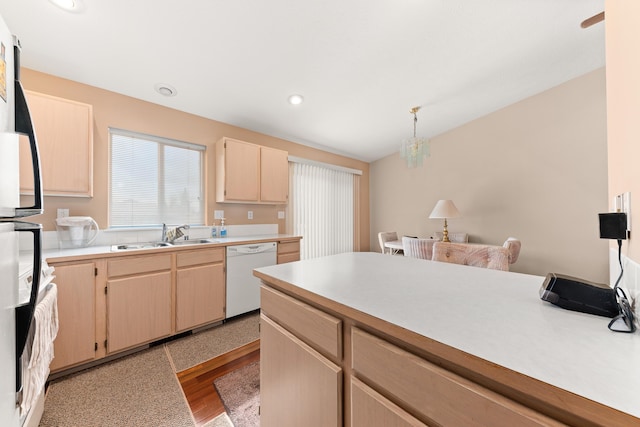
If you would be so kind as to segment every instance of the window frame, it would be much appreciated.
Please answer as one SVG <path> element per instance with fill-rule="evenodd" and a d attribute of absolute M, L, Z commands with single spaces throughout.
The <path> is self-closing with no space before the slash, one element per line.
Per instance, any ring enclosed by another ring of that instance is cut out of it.
<path fill-rule="evenodd" d="M 157 187 L 158 201 L 158 208 L 161 209 L 168 205 L 159 201 L 164 199 L 165 187 L 165 160 L 164 156 L 165 152 L 164 147 L 170 147 L 200 152 L 199 173 L 200 177 L 199 181 L 200 193 L 198 197 L 199 201 L 201 215 L 198 222 L 192 222 L 188 225 L 195 226 L 205 225 L 206 217 L 206 146 L 159 136 L 112 127 L 108 127 L 108 180 L 107 184 L 108 188 L 108 219 L 109 229 L 155 228 L 162 225 L 162 222 L 159 223 L 151 222 L 143 224 L 114 225 L 112 217 L 113 201 L 113 136 L 136 139 L 157 144 L 158 148 L 158 158 L 155 166 L 158 179 Z M 169 214 L 164 215 L 160 214 L 160 219 Z"/>

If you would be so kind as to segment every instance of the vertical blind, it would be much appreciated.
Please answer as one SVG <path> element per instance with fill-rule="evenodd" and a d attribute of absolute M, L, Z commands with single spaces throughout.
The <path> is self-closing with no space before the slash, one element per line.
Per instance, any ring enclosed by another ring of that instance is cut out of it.
<path fill-rule="evenodd" d="M 204 224 L 204 203 L 203 178 L 204 146 L 117 129 L 110 128 L 110 176 L 109 195 L 110 227 L 149 226 L 163 224 L 188 224 L 195 225 Z"/>
<path fill-rule="evenodd" d="M 337 170 L 316 165 L 299 163 L 291 163 L 290 173 L 291 177 L 290 217 L 292 221 L 294 234 L 303 236 L 301 243 L 301 259 L 307 259 L 353 251 L 354 233 L 354 175 L 348 172 Z"/>

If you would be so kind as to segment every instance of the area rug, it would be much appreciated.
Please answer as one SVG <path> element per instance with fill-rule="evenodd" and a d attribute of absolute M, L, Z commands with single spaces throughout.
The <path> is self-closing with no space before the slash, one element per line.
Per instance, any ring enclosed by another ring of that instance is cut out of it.
<path fill-rule="evenodd" d="M 228 415 L 235 427 L 254 427 L 259 426 L 260 380 L 259 361 L 256 361 L 235 370 L 219 378 L 214 381 L 214 386 L 218 392 Z"/>

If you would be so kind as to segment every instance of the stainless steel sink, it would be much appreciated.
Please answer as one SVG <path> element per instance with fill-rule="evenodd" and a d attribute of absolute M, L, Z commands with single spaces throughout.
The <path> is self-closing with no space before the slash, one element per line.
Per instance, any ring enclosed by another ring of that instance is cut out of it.
<path fill-rule="evenodd" d="M 135 250 L 156 248 L 165 247 L 169 247 L 173 244 L 166 242 L 146 242 L 144 243 L 134 243 L 126 244 L 112 245 L 111 251 L 116 251 Z"/>
<path fill-rule="evenodd" d="M 202 244 L 215 243 L 219 243 L 219 241 L 214 239 L 192 239 L 188 240 L 183 240 L 175 241 L 171 244 L 175 246 L 188 245 L 195 245 Z"/>
<path fill-rule="evenodd" d="M 174 241 L 173 243 L 167 242 L 154 242 L 136 243 L 120 244 L 111 246 L 111 252 L 133 250 L 149 249 L 156 248 L 169 247 L 191 245 L 208 244 L 215 243 L 219 243 L 219 240 L 211 239 L 193 239 L 191 240 L 184 240 Z"/>

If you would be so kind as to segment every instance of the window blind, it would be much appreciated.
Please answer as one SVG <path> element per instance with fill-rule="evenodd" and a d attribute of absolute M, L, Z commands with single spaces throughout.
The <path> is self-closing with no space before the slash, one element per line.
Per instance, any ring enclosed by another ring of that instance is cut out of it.
<path fill-rule="evenodd" d="M 204 224 L 204 201 L 203 180 L 204 146 L 117 129 L 110 128 L 109 206 L 111 227 L 154 226 L 162 223 L 199 225 Z"/>
<path fill-rule="evenodd" d="M 292 222 L 294 234 L 303 236 L 301 243 L 301 259 L 307 259 L 353 251 L 354 233 L 354 174 L 347 172 L 311 164 L 291 163 L 290 172 L 291 178 L 290 217 Z"/>

